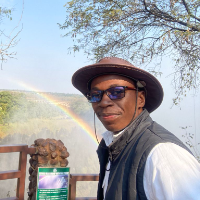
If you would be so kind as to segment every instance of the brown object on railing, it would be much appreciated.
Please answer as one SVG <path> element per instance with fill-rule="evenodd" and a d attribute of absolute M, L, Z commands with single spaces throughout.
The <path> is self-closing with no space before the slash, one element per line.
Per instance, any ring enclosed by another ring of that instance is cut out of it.
<path fill-rule="evenodd" d="M 70 200 L 95 200 L 98 198 L 94 197 L 77 197 L 76 199 L 76 182 L 79 181 L 98 181 L 99 179 L 99 175 L 95 174 L 71 174 L 70 177 Z"/>
<path fill-rule="evenodd" d="M 68 163 L 67 157 L 69 157 L 69 154 L 66 147 L 65 147 L 63 142 L 60 140 L 51 139 L 47 138 L 49 139 L 39 139 L 35 140 L 33 145 L 36 149 L 36 153 L 35 154 L 31 154 L 31 157 L 29 161 L 30 165 L 29 172 L 30 176 L 29 177 L 30 182 L 29 183 L 29 189 L 28 196 L 29 196 L 28 200 L 34 200 L 36 199 L 37 181 L 38 167 L 65 167 L 69 164 Z"/>
<path fill-rule="evenodd" d="M 26 172 L 27 154 L 34 154 L 36 149 L 32 147 L 28 147 L 28 145 L 1 145 L 0 148 L 0 153 L 7 153 L 16 152 L 20 152 L 19 159 L 19 165 L 18 170 L 5 171 L 1 171 L 0 174 L 0 180 L 12 179 L 16 178 L 18 179 L 17 184 L 16 197 L 12 197 L 3 199 L 0 200 L 24 200 L 25 181 Z"/>

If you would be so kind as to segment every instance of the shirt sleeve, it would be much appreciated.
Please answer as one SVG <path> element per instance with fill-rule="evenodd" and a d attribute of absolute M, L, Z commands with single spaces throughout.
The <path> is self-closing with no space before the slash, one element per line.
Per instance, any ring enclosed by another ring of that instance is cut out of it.
<path fill-rule="evenodd" d="M 153 148 L 150 153 L 147 159 L 144 172 L 143 180 L 145 193 L 148 200 L 200 200 L 200 165 L 193 155 L 192 155 L 184 149 L 177 145 L 172 143 L 160 143 Z"/>

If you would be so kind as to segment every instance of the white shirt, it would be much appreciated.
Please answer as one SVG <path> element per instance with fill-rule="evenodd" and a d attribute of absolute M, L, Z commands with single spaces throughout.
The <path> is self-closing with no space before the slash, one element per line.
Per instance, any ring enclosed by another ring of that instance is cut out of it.
<path fill-rule="evenodd" d="M 172 143 L 160 143 L 153 148 L 148 155 L 145 167 L 143 181 L 145 193 L 148 200 L 200 200 L 200 165 L 196 159 L 188 152 L 184 149 L 177 145 Z M 106 145 L 109 146 L 115 138 L 115 135 L 112 134 L 112 132 L 106 131 L 103 135 Z M 104 191 L 104 197 L 107 189 L 109 174 L 111 172 L 106 171 L 102 187 Z M 108 162 L 107 167 L 108 170 L 110 169 L 110 162 Z"/>
<path fill-rule="evenodd" d="M 147 197 L 147 199 L 152 200 L 200 200 L 200 165 L 196 159 L 189 152 L 177 145 L 172 143 L 160 143 L 153 148 L 147 158 L 144 174 L 143 180 L 145 193 Z"/>

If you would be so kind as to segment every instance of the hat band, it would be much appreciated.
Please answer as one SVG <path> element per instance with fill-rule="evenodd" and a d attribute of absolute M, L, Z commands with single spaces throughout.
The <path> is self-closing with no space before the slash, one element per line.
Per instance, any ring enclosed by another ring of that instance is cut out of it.
<path fill-rule="evenodd" d="M 102 73 L 97 75 L 93 77 L 88 81 L 87 86 L 88 92 L 90 90 L 91 86 L 91 82 L 96 78 L 103 75 L 117 75 L 121 76 L 126 77 L 136 82 L 137 83 L 137 87 L 139 88 L 143 88 L 147 85 L 146 84 L 144 81 L 140 81 L 131 77 L 130 76 L 118 73 L 110 72 L 106 72 L 108 73 Z"/>

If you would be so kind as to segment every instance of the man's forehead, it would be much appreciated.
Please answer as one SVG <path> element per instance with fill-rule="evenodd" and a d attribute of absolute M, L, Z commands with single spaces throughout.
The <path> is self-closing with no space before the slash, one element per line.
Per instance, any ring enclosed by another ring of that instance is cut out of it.
<path fill-rule="evenodd" d="M 94 78 L 91 82 L 91 86 L 95 84 L 100 83 L 107 81 L 109 81 L 109 83 L 113 83 L 114 84 L 118 82 L 124 81 L 129 82 L 132 84 L 134 83 L 133 80 L 130 79 L 126 77 L 119 75 L 107 74 L 109 75 L 102 75 Z"/>

